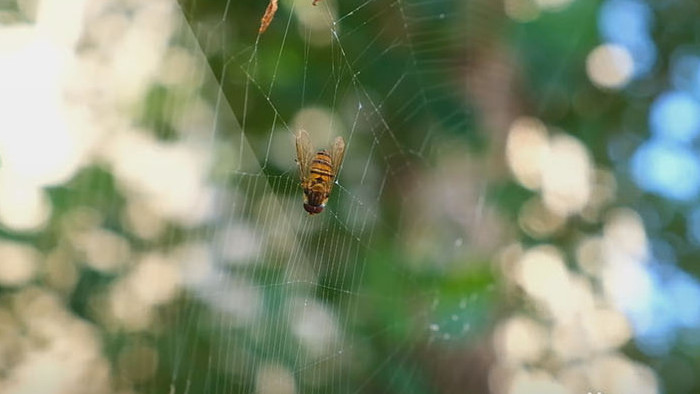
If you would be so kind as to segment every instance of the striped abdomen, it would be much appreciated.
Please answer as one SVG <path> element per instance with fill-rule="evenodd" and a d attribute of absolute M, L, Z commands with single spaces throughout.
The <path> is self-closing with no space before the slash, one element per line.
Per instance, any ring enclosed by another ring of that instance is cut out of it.
<path fill-rule="evenodd" d="M 311 172 L 309 176 L 312 181 L 312 184 L 323 183 L 331 184 L 335 176 L 333 172 L 333 165 L 331 157 L 326 150 L 319 150 L 316 154 L 311 163 L 309 172 Z"/>

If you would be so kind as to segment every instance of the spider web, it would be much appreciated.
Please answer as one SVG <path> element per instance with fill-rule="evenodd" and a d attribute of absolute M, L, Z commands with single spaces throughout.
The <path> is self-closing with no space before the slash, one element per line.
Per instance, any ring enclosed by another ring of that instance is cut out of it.
<path fill-rule="evenodd" d="M 489 275 L 480 268 L 448 278 L 450 272 L 469 271 L 469 236 L 441 211 L 429 208 L 450 194 L 419 183 L 430 179 L 435 135 L 448 136 L 466 149 L 478 142 L 462 92 L 454 87 L 464 66 L 452 52 L 470 33 L 446 22 L 460 17 L 466 8 L 461 2 L 398 0 L 309 4 L 299 1 L 283 3 L 267 33 L 259 34 L 246 6 L 229 1 L 220 8 L 205 2 L 182 2 L 182 9 L 216 79 L 212 89 L 216 123 L 211 132 L 212 163 L 223 186 L 216 199 L 216 220 L 201 234 L 213 243 L 189 262 L 193 272 L 184 274 L 191 293 L 174 313 L 174 326 L 159 338 L 171 349 L 170 384 L 172 392 L 334 392 L 431 392 L 439 374 L 424 357 L 449 359 L 438 349 L 466 345 L 471 334 L 486 322 L 483 316 L 491 289 Z M 301 208 L 301 192 L 294 160 L 293 136 L 300 127 L 309 131 L 317 147 L 327 147 L 337 134 L 346 138 L 346 157 L 328 206 L 321 215 L 310 217 Z M 453 201 L 472 225 L 480 225 L 485 182 L 479 182 L 474 201 Z M 447 386 L 468 369 L 451 370 Z"/>
<path fill-rule="evenodd" d="M 699 183 L 684 175 L 699 172 L 691 144 L 697 133 L 697 55 L 689 29 L 672 29 L 673 52 L 657 39 L 654 17 L 677 21 L 691 3 L 657 9 L 638 1 L 574 2 L 570 0 L 357 0 L 281 0 L 275 15 L 265 14 L 266 3 L 211 0 L 67 0 L 62 2 L 17 0 L 0 5 L 0 107 L 4 108 L 0 133 L 0 386 L 5 393 L 52 392 L 255 393 L 474 392 L 611 391 L 656 392 L 660 376 L 668 387 L 689 391 L 695 382 L 688 367 L 684 379 L 667 379 L 660 353 L 695 345 L 680 329 L 696 329 L 698 283 L 681 268 L 659 264 L 644 268 L 646 260 L 692 261 L 692 255 L 676 256 L 676 234 L 697 246 L 699 214 L 684 204 L 696 198 Z M 317 148 L 326 148 L 339 135 L 348 149 L 327 207 L 321 215 L 305 214 L 295 161 L 294 135 L 305 128 Z M 687 231 L 660 227 L 675 223 L 665 201 L 642 198 L 633 183 L 649 193 L 672 199 L 687 218 Z M 646 130 L 647 115 L 653 138 L 626 131 L 603 138 L 611 128 Z M 493 312 L 519 303 L 492 328 Z M 494 302 L 496 275 L 507 299 Z M 648 82 L 668 78 L 672 88 Z M 260 34 L 261 17 L 270 25 Z M 688 122 L 673 122 L 679 112 Z"/>

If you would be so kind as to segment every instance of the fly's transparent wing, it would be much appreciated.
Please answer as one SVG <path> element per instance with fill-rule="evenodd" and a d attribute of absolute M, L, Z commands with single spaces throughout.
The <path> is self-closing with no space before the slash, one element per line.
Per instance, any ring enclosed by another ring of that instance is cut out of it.
<path fill-rule="evenodd" d="M 344 157 L 345 149 L 345 143 L 342 137 L 338 136 L 335 140 L 333 145 L 331 149 L 330 155 L 334 174 L 335 174 L 336 180 Z"/>
<path fill-rule="evenodd" d="M 313 146 L 311 142 L 310 138 L 307 132 L 302 129 L 297 134 L 296 139 L 297 161 L 300 171 L 300 176 L 303 181 L 307 176 L 308 178 L 310 167 L 311 161 L 313 157 Z"/>

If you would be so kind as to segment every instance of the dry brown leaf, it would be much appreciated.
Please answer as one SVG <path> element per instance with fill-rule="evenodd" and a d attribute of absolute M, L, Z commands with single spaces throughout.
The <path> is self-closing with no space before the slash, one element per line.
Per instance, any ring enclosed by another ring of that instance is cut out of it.
<path fill-rule="evenodd" d="M 272 21 L 276 12 L 278 8 L 278 0 L 270 0 L 270 1 L 261 20 L 260 28 L 259 29 L 259 33 L 264 33 Z"/>

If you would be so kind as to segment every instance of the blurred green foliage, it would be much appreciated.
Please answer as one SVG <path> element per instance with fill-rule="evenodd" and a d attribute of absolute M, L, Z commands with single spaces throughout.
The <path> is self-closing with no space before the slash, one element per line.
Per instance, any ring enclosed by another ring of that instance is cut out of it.
<path fill-rule="evenodd" d="M 489 233 L 479 223 L 470 231 L 527 246 L 554 244 L 571 260 L 582 236 L 601 232 L 602 222 L 571 219 L 562 231 L 546 236 L 529 235 L 517 224 L 523 205 L 537 193 L 520 186 L 506 172 L 502 154 L 507 123 L 519 115 L 533 116 L 583 142 L 597 167 L 611 170 L 618 189 L 610 207 L 631 206 L 646 220 L 649 239 L 669 246 L 678 259 L 677 265 L 698 278 L 699 247 L 687 241 L 687 212 L 694 205 L 674 202 L 640 191 L 630 176 L 628 162 L 636 146 L 648 136 L 647 111 L 657 94 L 669 86 L 669 60 L 678 46 L 698 47 L 698 5 L 686 0 L 653 5 L 657 20 L 653 33 L 659 59 L 652 73 L 619 92 L 595 88 L 586 73 L 586 58 L 599 41 L 597 17 L 603 1 L 575 1 L 562 11 L 542 13 L 536 20 L 521 24 L 506 18 L 501 2 L 452 0 L 336 1 L 332 7 L 342 19 L 317 31 L 308 30 L 291 1 L 282 1 L 268 32 L 258 35 L 259 21 L 267 5 L 264 1 L 179 0 L 180 7 L 198 43 L 179 43 L 202 51 L 222 91 L 209 92 L 209 104 L 230 107 L 237 123 L 221 126 L 212 145 L 214 160 L 234 160 L 224 156 L 250 144 L 259 174 L 229 165 L 211 178 L 222 183 L 214 222 L 193 230 L 169 222 L 159 238 L 145 240 L 131 234 L 123 223 L 129 199 L 108 167 L 96 163 L 81 170 L 70 182 L 47 190 L 54 213 L 45 232 L 28 236 L 0 229 L 2 238 L 29 242 L 42 251 L 63 248 L 79 222 L 70 217 L 77 211 L 95 216 L 100 226 L 124 237 L 136 253 L 154 251 L 168 253 L 190 240 L 213 241 L 228 224 L 249 223 L 257 233 L 275 240 L 286 210 L 301 210 L 301 194 L 293 163 L 269 161 L 273 137 L 295 133 L 294 117 L 305 107 L 321 107 L 338 116 L 351 140 L 346 162 L 361 168 L 346 168 L 324 215 L 309 220 L 291 236 L 295 249 L 288 255 L 271 247 L 258 260 L 226 265 L 219 275 L 225 285 L 230 278 L 246 278 L 261 295 L 262 312 L 251 325 L 240 324 L 218 301 L 230 295 L 219 288 L 201 290 L 212 299 L 186 292 L 160 309 L 152 330 L 138 333 L 103 326 L 104 351 L 114 366 L 124 348 L 143 342 L 155 347 L 160 355 L 154 378 L 134 385 L 137 392 L 212 393 L 255 392 L 257 368 L 269 363 L 285 366 L 297 381 L 298 393 L 437 393 L 488 392 L 487 370 L 494 356 L 486 350 L 498 318 L 518 310 L 535 315 L 516 295 L 505 292 L 497 254 L 447 250 L 434 233 L 450 225 L 445 217 L 411 216 L 417 210 L 445 204 L 443 190 L 433 190 L 437 164 L 467 173 L 466 159 L 481 165 L 484 188 L 477 193 L 500 212 L 509 237 Z M 687 330 L 667 354 L 648 355 L 632 340 L 622 351 L 654 368 L 668 393 L 699 393 L 700 380 L 692 375 L 700 366 L 696 331 Z M 151 86 L 135 116 L 135 124 L 161 141 L 174 142 L 180 137 L 170 119 L 191 100 L 169 86 L 157 84 Z M 317 305 L 335 318 L 343 339 L 325 344 L 323 356 L 312 356 L 293 322 L 296 302 Z M 107 293 L 118 276 L 81 266 L 77 283 L 66 300 L 75 315 L 101 326 L 98 295 Z M 417 253 L 422 236 L 439 254 Z M 322 0 L 313 11 L 329 20 L 328 0 Z M 329 40 L 329 45 L 310 45 L 312 35 Z M 453 379 L 439 378 L 446 369 Z"/>

